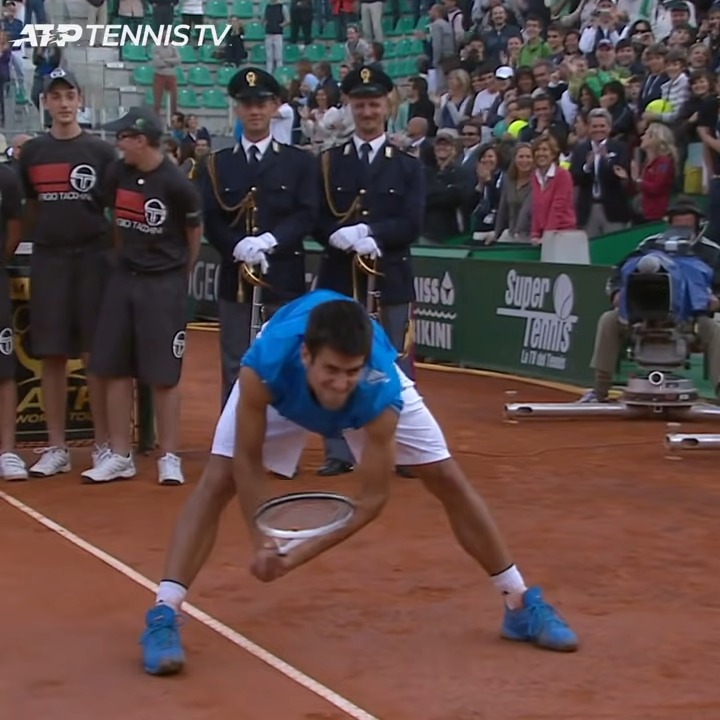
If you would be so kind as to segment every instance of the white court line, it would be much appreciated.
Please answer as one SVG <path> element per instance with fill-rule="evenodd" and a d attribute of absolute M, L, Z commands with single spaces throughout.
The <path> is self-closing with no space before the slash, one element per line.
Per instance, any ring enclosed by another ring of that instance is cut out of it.
<path fill-rule="evenodd" d="M 318 696 L 356 720 L 380 720 L 327 687 L 318 682 L 229 627 L 191 604 L 184 603 L 183 612 L 258 659 L 310 692 Z M 106 564 L 137 584 L 154 593 L 158 586 L 129 566 L 12 496 L 0 490 L 0 498 L 10 505 L 87 553 Z"/>

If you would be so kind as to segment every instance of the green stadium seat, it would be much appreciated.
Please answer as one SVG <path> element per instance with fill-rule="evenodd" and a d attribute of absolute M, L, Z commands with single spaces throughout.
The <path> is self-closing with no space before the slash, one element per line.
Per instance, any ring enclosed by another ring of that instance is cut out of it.
<path fill-rule="evenodd" d="M 430 24 L 430 18 L 427 16 L 419 18 L 415 27 L 416 30 L 421 30 L 426 31 Z"/>
<path fill-rule="evenodd" d="M 391 17 L 383 17 L 382 22 L 383 35 L 386 37 L 394 35 L 393 28 L 394 30 L 393 22 Z"/>
<path fill-rule="evenodd" d="M 154 96 L 153 89 L 149 88 L 146 92 L 143 102 L 145 106 L 154 107 Z"/>
<path fill-rule="evenodd" d="M 250 51 L 249 58 L 251 63 L 255 65 L 264 65 L 266 62 L 266 50 L 264 44 L 259 44 L 253 46 Z"/>
<path fill-rule="evenodd" d="M 123 61 L 132 62 L 148 62 L 150 59 L 146 48 L 132 45 L 125 45 L 122 49 L 122 57 Z"/>
<path fill-rule="evenodd" d="M 201 65 L 190 68 L 188 75 L 188 81 L 192 86 L 212 87 L 215 83 L 214 79 L 208 68 L 202 65 Z"/>
<path fill-rule="evenodd" d="M 198 109 L 202 106 L 201 105 L 196 93 L 195 90 L 187 88 L 180 88 L 178 94 L 178 105 L 183 108 Z"/>
<path fill-rule="evenodd" d="M 274 75 L 280 84 L 284 87 L 288 85 L 290 81 L 294 79 L 295 75 L 295 70 L 291 67 L 280 67 L 275 70 Z"/>
<path fill-rule="evenodd" d="M 209 18 L 214 19 L 227 19 L 230 15 L 226 0 L 209 0 L 205 3 L 204 10 L 204 15 Z"/>
<path fill-rule="evenodd" d="M 133 70 L 133 82 L 137 85 L 144 86 L 153 85 L 154 71 L 152 67 L 147 65 L 140 65 Z"/>
<path fill-rule="evenodd" d="M 296 45 L 284 45 L 283 52 L 283 62 L 286 64 L 291 64 L 296 63 L 300 59 L 301 55 L 299 47 Z"/>
<path fill-rule="evenodd" d="M 332 20 L 326 22 L 320 35 L 320 39 L 328 41 L 336 41 L 336 21 Z"/>
<path fill-rule="evenodd" d="M 195 64 L 198 62 L 198 55 L 196 49 L 189 45 L 184 46 L 180 46 L 178 50 L 182 63 Z"/>
<path fill-rule="evenodd" d="M 416 57 L 411 57 L 400 61 L 400 77 L 409 77 L 414 76 L 418 74 L 417 59 Z"/>
<path fill-rule="evenodd" d="M 396 58 L 398 55 L 397 47 L 398 43 L 389 40 L 384 43 L 384 59 L 388 60 Z"/>
<path fill-rule="evenodd" d="M 226 110 L 229 105 L 229 101 L 225 92 L 217 88 L 213 88 L 205 91 L 202 98 L 202 104 L 204 108 L 211 109 L 219 109 Z"/>
<path fill-rule="evenodd" d="M 215 56 L 216 52 L 222 48 L 217 48 L 212 45 L 206 44 L 201 47 L 199 53 L 199 58 L 202 63 L 216 64 L 223 61 Z"/>
<path fill-rule="evenodd" d="M 386 64 L 386 69 L 388 74 L 393 80 L 397 80 L 403 76 L 403 65 L 402 61 L 393 60 Z"/>
<path fill-rule="evenodd" d="M 414 31 L 415 28 L 413 18 L 405 16 L 407 17 L 401 17 L 394 29 L 388 34 L 392 36 L 402 36 L 411 35 Z"/>
<path fill-rule="evenodd" d="M 425 54 L 425 49 L 423 43 L 420 39 L 414 38 L 410 40 L 410 50 L 409 55 L 416 58 Z"/>
<path fill-rule="evenodd" d="M 233 9 L 232 14 L 238 18 L 247 20 L 256 17 L 252 0 L 236 0 L 233 5 Z M 264 6 L 261 10 L 261 13 L 260 17 L 264 16 Z"/>
<path fill-rule="evenodd" d="M 412 54 L 411 50 L 412 48 L 411 40 L 408 38 L 403 38 L 395 43 L 396 53 L 395 57 L 401 58 L 410 56 Z M 386 54 L 387 57 L 387 51 Z"/>
<path fill-rule="evenodd" d="M 329 62 L 339 62 L 341 63 L 345 61 L 345 48 L 343 44 L 335 43 L 331 47 L 329 52 L 327 58 Z"/>
<path fill-rule="evenodd" d="M 260 41 L 265 39 L 265 33 L 263 24 L 257 21 L 252 21 L 245 24 L 245 41 Z"/>
<path fill-rule="evenodd" d="M 177 82 L 178 86 L 186 86 L 188 83 L 187 75 L 183 67 L 178 66 L 176 69 L 176 74 Z"/>
<path fill-rule="evenodd" d="M 221 87 L 226 88 L 228 84 L 234 75 L 238 72 L 237 68 L 229 66 L 224 66 L 218 69 L 216 77 L 216 85 Z"/>
<path fill-rule="evenodd" d="M 401 16 L 412 16 L 414 13 L 413 3 L 412 0 L 401 0 Z"/>
<path fill-rule="evenodd" d="M 320 62 L 325 60 L 326 56 L 326 49 L 324 45 L 318 43 L 314 43 L 308 46 L 307 46 L 304 52 L 305 57 L 312 62 Z"/>

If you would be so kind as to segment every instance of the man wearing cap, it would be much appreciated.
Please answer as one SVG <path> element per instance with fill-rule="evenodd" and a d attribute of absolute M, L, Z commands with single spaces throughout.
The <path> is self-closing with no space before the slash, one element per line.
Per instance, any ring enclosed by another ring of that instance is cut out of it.
<path fill-rule="evenodd" d="M 107 203 L 113 214 L 114 236 L 113 267 L 102 307 L 90 363 L 90 371 L 106 380 L 110 447 L 99 463 L 82 474 L 85 482 L 100 483 L 133 477 L 136 473 L 132 452 L 131 423 L 134 378 L 152 388 L 161 457 L 158 461 L 158 482 L 165 485 L 178 485 L 184 482 L 178 451 L 180 402 L 179 383 L 186 340 L 186 305 L 188 277 L 198 256 L 201 238 L 200 198 L 194 186 L 162 151 L 161 141 L 163 129 L 154 111 L 147 107 L 132 107 L 125 116 L 104 126 L 105 130 L 115 133 L 123 158 L 112 165 L 104 180 Z"/>
<path fill-rule="evenodd" d="M 68 358 L 81 357 L 87 369 L 105 285 L 109 228 L 104 209 L 102 179 L 117 155 L 109 144 L 83 131 L 77 123 L 77 112 L 82 103 L 80 86 L 72 73 L 58 68 L 45 77 L 43 89 L 45 106 L 52 120 L 49 132 L 29 140 L 24 144 L 19 163 L 19 170 L 26 199 L 24 237 L 34 243 L 31 267 L 30 321 L 32 328 L 31 348 L 33 356 L 41 359 L 43 404 L 48 433 L 48 446 L 29 473 L 34 476 L 49 476 L 70 471 L 70 459 L 65 436 L 67 392 L 66 367 Z M 95 433 L 92 461 L 95 466 L 106 454 L 108 437 L 104 384 L 89 371 L 87 381 Z"/>
<path fill-rule="evenodd" d="M 243 126 L 243 135 L 235 147 L 217 151 L 211 154 L 199 179 L 207 239 L 220 253 L 219 310 L 222 374 L 222 402 L 223 406 L 239 371 L 241 358 L 249 346 L 253 287 L 243 278 L 239 293 L 239 271 L 241 263 L 250 268 L 260 268 L 256 274 L 261 283 L 261 298 L 265 321 L 282 304 L 304 294 L 306 289 L 303 240 L 313 232 L 317 218 L 319 195 L 317 161 L 311 154 L 272 139 L 270 125 L 279 108 L 280 86 L 271 74 L 257 68 L 245 68 L 232 77 L 228 86 L 228 95 L 237 102 L 236 113 Z"/>
<path fill-rule="evenodd" d="M 322 189 L 318 240 L 324 248 L 316 287 L 330 289 L 366 302 L 368 275 L 356 268 L 355 257 L 361 257 L 380 274 L 375 279 L 375 288 L 380 294 L 380 321 L 402 358 L 398 362 L 406 374 L 412 376 L 412 363 L 409 355 L 410 305 L 415 299 L 410 249 L 419 236 L 425 211 L 425 188 L 422 167 L 418 159 L 390 145 L 384 131 L 388 112 L 388 94 L 395 85 L 384 72 L 364 66 L 351 72 L 343 80 L 341 90 L 348 98 L 356 130 L 349 142 L 328 150 L 321 155 Z M 354 460 L 344 440 L 336 437 L 326 443 L 327 461 L 320 471 L 322 475 L 333 475 L 352 470 Z"/>
<path fill-rule="evenodd" d="M 595 372 L 594 388 L 582 398 L 581 402 L 606 402 L 612 384 L 614 372 L 622 349 L 627 340 L 628 327 L 620 321 L 620 306 L 623 265 L 630 260 L 654 251 L 665 252 L 664 234 L 656 234 L 643 240 L 636 249 L 615 266 L 607 284 L 607 295 L 614 308 L 602 314 L 598 322 L 593 356 L 591 366 Z M 671 228 L 688 228 L 694 240 L 685 253 L 698 257 L 714 271 L 708 313 L 696 318 L 698 338 L 707 357 L 710 378 L 719 397 L 720 395 L 720 328 L 711 315 L 720 308 L 720 246 L 700 234 L 700 224 L 704 215 L 690 198 L 679 197 L 668 209 L 668 221 Z"/>

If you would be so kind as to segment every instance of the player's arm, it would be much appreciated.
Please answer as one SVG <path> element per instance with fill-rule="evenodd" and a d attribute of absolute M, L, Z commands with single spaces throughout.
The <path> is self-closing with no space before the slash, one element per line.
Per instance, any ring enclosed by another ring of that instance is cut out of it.
<path fill-rule="evenodd" d="M 260 504 L 267 499 L 264 467 L 263 462 L 263 449 L 267 429 L 266 414 L 272 398 L 268 390 L 254 370 L 248 367 L 243 367 L 240 372 L 239 379 L 241 389 L 240 398 L 236 411 L 236 431 L 233 461 L 233 476 L 243 515 L 250 533 L 255 542 L 257 548 L 262 547 L 263 540 L 254 524 L 254 514 Z"/>
<path fill-rule="evenodd" d="M 366 434 L 366 440 L 361 461 L 353 473 L 353 480 L 359 485 L 354 501 L 357 508 L 349 525 L 330 535 L 306 542 L 290 551 L 286 559 L 286 570 L 294 569 L 341 543 L 359 531 L 379 516 L 388 499 L 390 483 L 395 465 L 395 435 L 398 419 L 396 410 L 388 409 L 363 428 Z"/>

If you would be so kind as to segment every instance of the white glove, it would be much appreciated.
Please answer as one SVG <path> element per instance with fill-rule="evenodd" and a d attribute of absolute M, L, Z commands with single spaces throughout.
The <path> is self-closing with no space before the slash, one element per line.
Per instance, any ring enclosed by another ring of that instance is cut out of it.
<path fill-rule="evenodd" d="M 236 262 L 244 262 L 249 264 L 253 264 L 250 258 L 255 256 L 258 252 L 263 252 L 265 248 L 264 243 L 260 241 L 260 237 L 248 236 L 238 242 L 234 248 L 233 255 Z"/>
<path fill-rule="evenodd" d="M 352 246 L 353 251 L 361 256 L 368 256 L 374 259 L 383 256 L 374 238 L 370 237 L 365 237 L 354 242 Z"/>
<path fill-rule="evenodd" d="M 276 239 L 272 233 L 267 232 L 263 233 L 255 238 L 257 242 L 262 244 L 262 251 L 265 253 L 269 253 L 276 247 L 278 243 Z"/>
<path fill-rule="evenodd" d="M 262 274 L 267 274 L 269 268 L 269 264 L 266 255 L 263 251 L 259 250 L 248 254 L 248 259 L 244 261 L 249 267 L 254 268 L 259 267 Z"/>
<path fill-rule="evenodd" d="M 369 226 L 365 224 L 360 224 L 352 226 L 342 227 L 330 235 L 329 240 L 330 245 L 342 251 L 347 251 L 351 249 L 354 242 L 369 236 Z"/>

